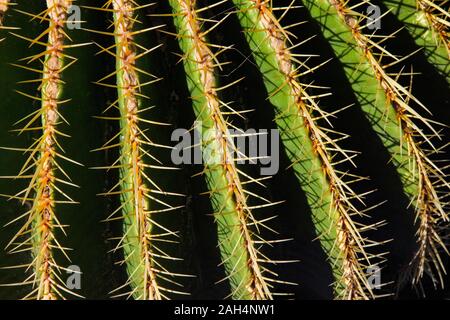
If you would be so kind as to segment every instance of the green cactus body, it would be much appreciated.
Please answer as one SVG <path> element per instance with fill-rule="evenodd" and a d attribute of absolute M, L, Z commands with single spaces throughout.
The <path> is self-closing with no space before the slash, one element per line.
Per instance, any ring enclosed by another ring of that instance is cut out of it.
<path fill-rule="evenodd" d="M 215 57 L 208 46 L 203 33 L 200 29 L 200 21 L 195 8 L 196 1 L 184 0 L 170 0 L 173 9 L 175 25 L 177 29 L 180 47 L 184 53 L 184 66 L 188 79 L 188 86 L 192 97 L 194 111 L 200 124 L 201 136 L 205 166 L 204 173 L 206 177 L 218 230 L 218 236 L 222 259 L 232 290 L 232 298 L 237 299 L 271 299 L 272 295 L 264 273 L 264 268 L 260 266 L 259 255 L 255 241 L 256 235 L 250 230 L 249 224 L 256 222 L 247 203 L 247 197 L 240 177 L 240 173 L 230 152 L 236 150 L 228 131 L 228 124 L 221 110 L 223 104 L 218 98 L 215 77 L 213 72 Z"/>
<path fill-rule="evenodd" d="M 431 144 L 430 137 L 415 122 L 421 123 L 432 132 L 431 136 L 437 136 L 437 132 L 431 122 L 410 107 L 408 101 L 412 101 L 425 109 L 423 105 L 393 78 L 388 73 L 381 64 L 377 55 L 373 52 L 376 43 L 363 33 L 356 17 L 343 1 L 325 0 L 312 1 L 306 0 L 305 3 L 309 9 L 311 14 L 321 25 L 324 36 L 330 43 L 341 63 L 365 114 L 374 129 L 391 155 L 399 175 L 402 181 L 405 194 L 409 197 L 416 212 L 417 220 L 417 236 L 418 248 L 410 265 L 410 269 L 414 284 L 420 281 L 424 273 L 436 274 L 441 282 L 445 270 L 438 251 L 446 249 L 439 235 L 442 223 L 448 220 L 445 210 L 445 202 L 441 200 L 441 196 L 437 189 L 441 187 L 445 190 L 449 187 L 444 174 L 437 165 L 431 162 L 426 151 L 421 149 L 423 144 Z M 383 51 L 384 56 L 390 54 Z M 425 142 L 416 142 L 421 139 Z"/>
<path fill-rule="evenodd" d="M 450 85 L 450 65 L 449 61 L 450 57 L 450 44 L 448 36 L 449 29 L 445 22 L 450 15 L 443 6 L 439 6 L 439 1 L 421 0 L 407 0 L 403 1 L 389 0 L 383 1 L 407 28 L 409 32 L 413 37 L 417 45 L 424 49 L 426 55 L 429 60 L 446 79 Z M 445 1 L 440 1 L 444 4 Z"/>
<path fill-rule="evenodd" d="M 353 196 L 358 197 L 342 179 L 333 164 L 336 160 L 331 156 L 333 147 L 339 153 L 341 150 L 327 131 L 316 123 L 317 115 L 323 114 L 313 97 L 309 96 L 305 88 L 298 80 L 299 74 L 294 63 L 295 59 L 288 47 L 283 28 L 272 14 L 269 6 L 262 1 L 244 0 L 235 0 L 239 17 L 258 66 L 263 76 L 270 100 L 277 112 L 275 120 L 280 130 L 283 143 L 294 170 L 306 195 L 313 214 L 313 220 L 322 246 L 327 254 L 333 269 L 335 281 L 334 285 L 335 297 L 345 299 L 366 299 L 372 296 L 371 290 L 364 279 L 365 265 L 370 263 L 364 248 L 365 243 L 351 217 L 359 212 L 348 199 Z M 346 161 L 351 159 L 349 155 L 341 151 Z"/>

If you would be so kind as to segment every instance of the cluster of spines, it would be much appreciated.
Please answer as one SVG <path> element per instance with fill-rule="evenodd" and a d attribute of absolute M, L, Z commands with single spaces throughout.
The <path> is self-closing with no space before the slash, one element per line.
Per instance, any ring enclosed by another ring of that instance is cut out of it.
<path fill-rule="evenodd" d="M 233 139 L 229 132 L 229 128 L 235 128 L 224 114 L 240 114 L 227 103 L 220 100 L 217 92 L 230 86 L 217 87 L 214 71 L 216 67 L 222 67 L 217 55 L 227 48 L 208 43 L 205 36 L 226 18 L 216 21 L 199 17 L 199 13 L 222 3 L 223 1 L 200 9 L 196 8 L 196 0 L 170 0 L 173 10 L 173 14 L 178 33 L 177 36 L 184 54 L 182 58 L 184 62 L 186 71 L 189 75 L 188 83 L 191 93 L 195 112 L 203 134 L 201 140 L 205 162 L 204 174 L 209 187 L 209 194 L 215 211 L 214 215 L 218 228 L 219 247 L 221 251 L 222 262 L 228 275 L 222 281 L 226 280 L 230 283 L 232 291 L 230 296 L 234 299 L 246 299 L 261 300 L 272 299 L 275 294 L 272 289 L 272 283 L 280 281 L 272 278 L 275 274 L 266 268 L 263 264 L 276 262 L 264 256 L 260 249 L 261 245 L 271 243 L 271 241 L 263 239 L 260 234 L 260 228 L 269 228 L 265 224 L 269 219 L 257 220 L 252 211 L 259 208 L 271 206 L 276 204 L 247 190 L 245 185 L 249 183 L 261 183 L 258 179 L 254 179 L 245 173 L 236 166 L 237 160 L 232 154 L 241 155 L 234 144 Z M 247 201 L 251 195 L 265 202 L 260 205 L 250 206 Z M 205 21 L 214 22 L 213 26 L 203 32 L 202 27 Z M 219 53 L 213 53 L 211 48 L 217 48 Z M 208 158 L 216 159 L 209 163 Z"/>
<path fill-rule="evenodd" d="M 126 265 L 129 278 L 125 283 L 111 292 L 117 297 L 123 296 L 143 300 L 161 300 L 170 298 L 170 293 L 185 294 L 183 292 L 171 289 L 166 284 L 182 285 L 174 280 L 174 276 L 183 276 L 169 271 L 160 260 L 178 260 L 161 249 L 158 243 L 167 242 L 176 243 L 177 234 L 158 223 L 155 217 L 158 213 L 174 211 L 178 208 L 159 198 L 160 194 L 166 197 L 178 195 L 163 191 L 145 170 L 172 169 L 163 165 L 148 151 L 149 147 L 167 147 L 153 142 L 141 127 L 141 122 L 153 125 L 166 125 L 160 122 L 148 120 L 142 114 L 150 108 L 141 108 L 142 101 L 148 97 L 140 91 L 144 87 L 160 79 L 135 65 L 138 60 L 156 48 L 147 49 L 135 42 L 136 35 L 159 27 L 137 30 L 135 26 L 137 21 L 137 11 L 149 5 L 139 6 L 134 0 L 108 0 L 102 8 L 86 7 L 110 13 L 114 16 L 113 32 L 89 30 L 96 33 L 113 36 L 116 43 L 106 49 L 102 47 L 99 53 L 106 52 L 116 59 L 116 70 L 95 83 L 99 85 L 117 89 L 118 99 L 106 109 L 117 108 L 121 116 L 117 117 L 100 116 L 99 119 L 118 121 L 120 125 L 120 131 L 98 150 L 104 150 L 119 147 L 119 158 L 111 165 L 100 169 L 119 169 L 120 181 L 104 194 L 108 196 L 119 195 L 121 204 L 105 221 L 123 219 L 123 234 L 114 250 L 124 249 L 124 259 L 118 263 Z M 145 83 L 140 83 L 140 75 L 153 78 Z M 109 78 L 115 78 L 116 84 L 106 83 Z M 155 165 L 149 163 L 148 158 L 160 163 Z M 125 288 L 131 288 L 128 292 Z"/>
<path fill-rule="evenodd" d="M 422 48 L 428 60 L 447 81 L 450 82 L 450 45 L 449 38 L 450 14 L 446 8 L 450 3 L 446 0 L 432 1 L 434 0 L 404 0 L 400 1 L 394 0 L 385 0 L 384 2 L 389 9 L 396 15 L 400 22 L 404 24 L 418 47 Z"/>
<path fill-rule="evenodd" d="M 67 289 L 60 276 L 64 269 L 55 260 L 55 250 L 60 250 L 69 259 L 66 253 L 67 248 L 62 247 L 55 234 L 58 228 L 65 234 L 64 228 L 59 219 L 60 212 L 56 212 L 56 206 L 60 204 L 71 204 L 75 203 L 58 185 L 75 186 L 62 168 L 59 159 L 79 164 L 63 155 L 63 151 L 58 141 L 58 136 L 67 136 L 57 129 L 62 119 L 65 121 L 60 112 L 60 108 L 66 101 L 61 100 L 63 85 L 62 74 L 65 69 L 77 60 L 64 52 L 75 45 L 65 45 L 65 40 L 70 39 L 64 29 L 67 17 L 67 12 L 72 1 L 64 0 L 48 0 L 46 10 L 38 15 L 31 13 L 21 12 L 35 19 L 48 22 L 48 28 L 35 39 L 31 39 L 14 34 L 20 38 L 30 42 L 30 46 L 36 44 L 46 48 L 41 53 L 22 59 L 28 63 L 39 60 L 42 65 L 43 69 L 35 69 L 22 64 L 16 66 L 39 74 L 40 78 L 22 82 L 26 83 L 39 83 L 40 98 L 20 91 L 18 93 L 40 103 L 40 108 L 16 123 L 26 123 L 23 128 L 16 130 L 20 133 L 28 131 L 39 132 L 39 136 L 29 148 L 22 149 L 14 148 L 4 148 L 11 150 L 20 151 L 30 155 L 17 176 L 11 177 L 15 179 L 29 179 L 30 183 L 27 188 L 10 197 L 29 204 L 30 209 L 22 215 L 9 223 L 22 219 L 26 221 L 7 246 L 11 253 L 31 251 L 33 260 L 29 265 L 16 266 L 20 268 L 32 269 L 32 274 L 23 282 L 16 285 L 31 285 L 33 290 L 24 298 L 29 298 L 48 300 L 63 298 L 65 293 L 77 295 Z M 47 41 L 41 40 L 47 36 Z M 57 177 L 60 173 L 64 177 Z"/>
<path fill-rule="evenodd" d="M 424 39 L 424 43 L 420 44 L 425 47 L 426 54 L 429 60 L 446 79 L 450 85 L 450 13 L 448 9 L 450 2 L 447 0 L 416 0 L 416 9 L 417 23 L 425 27 Z"/>
<path fill-rule="evenodd" d="M 350 184 L 363 178 L 354 176 L 348 181 L 343 180 L 343 175 L 352 176 L 336 169 L 337 164 L 351 160 L 356 154 L 338 147 L 337 141 L 347 137 L 329 128 L 322 127 L 317 123 L 322 120 L 328 122 L 328 118 L 333 116 L 320 108 L 316 100 L 323 95 L 311 96 L 308 92 L 310 86 L 300 82 L 300 77 L 318 68 L 307 68 L 304 61 L 298 58 L 308 56 L 303 54 L 299 56 L 291 52 L 291 48 L 299 46 L 293 44 L 290 48 L 288 43 L 292 44 L 287 27 L 283 27 L 273 13 L 277 9 L 270 6 L 268 1 L 252 0 L 235 0 L 240 15 L 253 14 L 257 17 L 255 21 L 244 26 L 251 43 L 256 42 L 252 49 L 257 59 L 262 56 L 258 64 L 266 64 L 266 52 L 261 51 L 263 41 L 269 44 L 270 50 L 275 57 L 277 72 L 282 75 L 281 84 L 276 82 L 277 76 L 268 74 L 267 81 L 278 87 L 269 90 L 270 98 L 286 94 L 289 98 L 280 101 L 289 101 L 280 103 L 273 100 L 278 113 L 276 119 L 279 127 L 285 136 L 287 152 L 300 179 L 312 208 L 321 242 L 328 254 L 335 278 L 334 290 L 337 298 L 348 299 L 367 299 L 374 296 L 365 277 L 365 266 L 370 265 L 370 256 L 366 251 L 366 246 L 375 244 L 359 234 L 365 229 L 374 228 L 375 225 L 363 227 L 353 220 L 353 216 L 362 215 L 364 211 L 359 211 L 352 202 L 356 200 L 362 201 L 362 195 L 358 195 L 351 189 Z M 292 137 L 307 139 L 295 147 L 290 144 Z M 316 183 L 320 184 L 318 194 L 309 189 Z M 251 40 L 256 33 L 262 34 L 261 38 Z M 305 170 L 304 165 L 305 161 L 310 163 L 310 167 Z M 292 7 L 293 1 L 290 7 L 280 9 L 288 10 Z M 341 160 L 336 159 L 338 155 L 343 156 Z M 332 139 L 332 133 L 338 136 Z M 302 67 L 307 69 L 300 73 Z M 269 65 L 272 60 L 267 60 Z"/>
<path fill-rule="evenodd" d="M 360 15 L 347 6 L 347 1 L 337 0 L 330 0 L 330 4 L 335 8 L 342 21 L 350 28 L 357 45 L 372 68 L 379 85 L 385 93 L 387 103 L 392 106 L 401 137 L 400 138 L 401 148 L 400 154 L 393 155 L 397 166 L 403 166 L 406 158 L 408 167 L 406 173 L 401 174 L 405 191 L 409 196 L 418 221 L 417 239 L 418 248 L 410 264 L 410 270 L 413 284 L 418 284 L 426 272 L 437 282 L 443 284 L 442 275 L 446 273 L 441 257 L 440 250 L 449 253 L 440 236 L 442 225 L 448 222 L 446 195 L 450 186 L 446 180 L 446 175 L 440 167 L 430 159 L 429 155 L 439 152 L 440 148 L 435 147 L 431 139 L 440 137 L 434 126 L 436 122 L 426 119 L 411 107 L 411 102 L 428 111 L 426 107 L 416 98 L 412 95 L 409 89 L 401 85 L 398 81 L 400 74 L 393 76 L 386 69 L 405 60 L 408 56 L 400 58 L 396 57 L 383 48 L 380 43 L 384 39 L 375 41 L 368 35 L 363 32 L 364 28 L 360 23 Z M 382 64 L 381 60 L 384 56 L 393 58 L 394 62 Z M 432 134 L 426 134 L 420 125 L 430 130 Z M 424 144 L 432 148 L 429 152 L 423 148 Z M 359 6 L 367 1 L 356 4 Z M 440 279 L 435 279 L 436 275 Z"/>
<path fill-rule="evenodd" d="M 450 60 L 450 38 L 449 34 L 450 30 L 450 12 L 444 8 L 450 4 L 448 0 L 416 0 L 417 10 L 422 13 L 423 13 L 425 17 L 428 24 L 428 28 L 437 36 L 435 40 L 439 45 L 443 45 L 447 51 L 448 57 Z"/>
<path fill-rule="evenodd" d="M 6 12 L 9 8 L 10 4 L 9 5 L 9 0 L 1 0 L 0 3 L 0 28 L 3 24 L 3 19 Z"/>
<path fill-rule="evenodd" d="M 16 29 L 16 28 L 8 26 L 5 26 L 4 22 L 4 18 L 7 11 L 10 10 L 10 7 L 16 4 L 14 3 L 13 3 L 9 0 L 0 0 L 0 30 L 12 30 Z M 0 41 L 1 43 L 4 39 L 3 37 Z"/>

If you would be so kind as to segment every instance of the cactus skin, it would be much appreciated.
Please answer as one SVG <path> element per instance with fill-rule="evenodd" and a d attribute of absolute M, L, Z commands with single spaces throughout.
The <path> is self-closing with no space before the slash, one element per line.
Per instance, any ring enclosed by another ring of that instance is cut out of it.
<path fill-rule="evenodd" d="M 204 36 L 208 31 L 200 31 L 200 24 L 195 1 L 187 0 L 169 0 L 173 10 L 173 15 L 178 34 L 179 43 L 184 55 L 184 68 L 188 76 L 188 85 L 193 101 L 193 106 L 197 121 L 201 121 L 203 155 L 205 163 L 204 173 L 209 189 L 218 231 L 218 237 L 222 258 L 227 274 L 226 279 L 230 282 L 233 299 L 258 300 L 269 299 L 273 297 L 265 270 L 260 264 L 261 256 L 255 241 L 259 238 L 257 231 L 252 231 L 248 225 L 253 224 L 257 225 L 247 201 L 248 197 L 241 180 L 242 173 L 236 166 L 235 161 L 228 152 L 236 149 L 228 131 L 229 125 L 221 110 L 226 104 L 219 100 L 214 73 L 214 62 L 217 58 L 211 51 Z M 214 163 L 208 162 L 208 159 L 221 159 Z"/>
<path fill-rule="evenodd" d="M 449 21 L 450 13 L 445 10 L 445 4 L 447 0 L 436 1 L 428 0 L 404 0 L 400 1 L 392 0 L 385 0 L 384 2 L 396 15 L 399 20 L 406 25 L 407 29 L 414 39 L 418 46 L 424 48 L 425 54 L 429 60 L 447 81 L 450 85 L 450 48 L 449 29 L 448 25 Z"/>
<path fill-rule="evenodd" d="M 433 122 L 423 117 L 409 105 L 408 101 L 412 101 L 427 110 L 410 92 L 389 75 L 374 52 L 373 40 L 362 32 L 358 21 L 351 9 L 346 7 L 346 2 L 338 0 L 322 0 L 316 1 L 304 0 L 311 14 L 322 26 L 322 32 L 329 41 L 342 64 L 364 112 L 378 135 L 392 156 L 393 162 L 402 181 L 405 194 L 409 197 L 416 213 L 417 225 L 417 238 L 418 248 L 407 271 L 402 276 L 400 283 L 411 277 L 414 285 L 418 284 L 425 273 L 429 274 L 433 280 L 443 285 L 442 275 L 446 273 L 440 252 L 449 253 L 441 237 L 442 229 L 448 220 L 446 202 L 441 193 L 449 188 L 446 176 L 440 168 L 430 160 L 429 155 L 439 149 L 429 140 L 439 137 Z M 422 123 L 432 134 L 427 134 L 415 123 Z M 423 143 L 434 149 L 429 151 L 423 149 Z M 391 54 L 383 51 L 384 56 Z"/>

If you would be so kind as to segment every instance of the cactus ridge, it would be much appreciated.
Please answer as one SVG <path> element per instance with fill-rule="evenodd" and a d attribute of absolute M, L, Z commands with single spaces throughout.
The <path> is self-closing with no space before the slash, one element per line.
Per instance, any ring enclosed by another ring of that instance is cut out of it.
<path fill-rule="evenodd" d="M 202 30 L 207 19 L 200 18 L 199 13 L 225 2 L 224 1 L 202 8 L 196 8 L 196 1 L 180 0 L 171 0 L 178 38 L 183 52 L 182 58 L 187 73 L 191 75 L 188 80 L 194 107 L 202 132 L 201 140 L 205 162 L 205 168 L 202 172 L 205 176 L 210 190 L 209 194 L 213 205 L 215 220 L 217 224 L 222 263 L 225 267 L 227 275 L 222 281 L 229 281 L 232 289 L 230 296 L 236 299 L 273 299 L 272 284 L 281 280 L 271 278 L 278 276 L 265 267 L 263 263 L 277 263 L 264 255 L 259 248 L 263 244 L 269 244 L 274 242 L 261 238 L 260 228 L 272 229 L 265 224 L 274 217 L 258 220 L 252 211 L 261 208 L 277 205 L 247 189 L 248 183 L 261 183 L 259 179 L 253 178 L 237 167 L 236 163 L 238 159 L 233 157 L 232 151 L 239 156 L 241 151 L 237 149 L 229 130 L 231 128 L 243 132 L 231 123 L 227 115 L 240 115 L 227 103 L 220 100 L 219 92 L 230 87 L 235 83 L 217 87 L 214 69 L 223 65 L 218 58 L 219 54 L 228 48 L 207 42 L 207 34 L 217 27 L 228 17 L 229 13 L 218 21 L 212 21 L 213 26 L 206 30 Z M 248 204 L 250 197 L 261 200 L 262 204 L 252 206 Z M 208 156 L 219 161 L 208 161 Z M 215 53 L 211 52 L 213 48 L 219 51 Z"/>
<path fill-rule="evenodd" d="M 95 151 L 101 151 L 113 148 L 120 148 L 120 156 L 112 165 L 96 169 L 119 169 L 120 179 L 109 191 L 100 195 L 109 196 L 120 195 L 121 205 L 111 213 L 105 221 L 123 219 L 123 235 L 119 240 L 114 251 L 123 249 L 125 258 L 118 263 L 127 265 L 128 280 L 122 285 L 112 291 L 113 297 L 123 297 L 147 300 L 158 300 L 169 299 L 171 294 L 186 294 L 182 291 L 170 289 L 169 285 L 182 286 L 175 279 L 186 275 L 172 272 L 164 266 L 163 260 L 178 260 L 159 247 L 162 242 L 176 242 L 178 234 L 159 223 L 156 216 L 163 213 L 172 212 L 181 207 L 171 205 L 167 197 L 183 195 L 162 190 L 146 170 L 170 170 L 175 168 L 166 167 L 155 157 L 151 153 L 150 148 L 170 148 L 170 147 L 153 142 L 141 127 L 141 123 L 153 126 L 163 126 L 168 124 L 144 118 L 141 114 L 150 108 L 141 106 L 150 98 L 142 93 L 143 88 L 160 80 L 159 78 L 140 68 L 136 64 L 138 60 L 161 46 L 148 49 L 137 43 L 135 39 L 137 35 L 160 28 L 161 26 L 139 29 L 135 27 L 138 23 L 138 11 L 152 4 L 140 6 L 133 0 L 109 0 L 100 8 L 90 7 L 86 8 L 112 13 L 114 17 L 113 32 L 89 30 L 93 32 L 113 36 L 116 42 L 107 49 L 97 44 L 100 48 L 99 53 L 108 53 L 116 59 L 116 70 L 96 82 L 98 85 L 117 89 L 118 99 L 106 108 L 105 112 L 112 108 L 119 109 L 120 117 L 101 116 L 97 118 L 119 122 L 121 130 Z M 146 82 L 140 82 L 143 77 L 151 78 Z M 107 81 L 115 78 L 116 83 L 112 84 Z"/>
<path fill-rule="evenodd" d="M 28 187 L 8 198 L 20 200 L 22 204 L 29 204 L 29 210 L 9 223 L 25 219 L 25 223 L 7 245 L 10 253 L 17 253 L 27 251 L 31 251 L 34 260 L 28 265 L 15 266 L 28 270 L 33 269 L 32 273 L 22 284 L 32 286 L 32 290 L 26 295 L 25 300 L 31 298 L 49 300 L 64 298 L 64 294 L 78 295 L 66 288 L 60 277 L 61 272 L 66 269 L 59 265 L 55 258 L 55 250 L 59 250 L 70 261 L 66 251 L 69 249 L 62 246 L 56 236 L 56 230 L 60 229 L 65 236 L 65 225 L 61 224 L 58 217 L 61 213 L 56 207 L 60 204 L 72 204 L 77 203 L 62 189 L 61 185 L 77 187 L 61 167 L 60 161 L 66 161 L 81 165 L 77 162 L 66 157 L 58 141 L 60 137 L 68 137 L 59 129 L 61 122 L 67 122 L 61 115 L 60 108 L 67 101 L 61 100 L 64 82 L 62 78 L 63 71 L 76 62 L 76 58 L 67 54 L 66 50 L 80 45 L 64 44 L 70 38 L 64 30 L 68 9 L 72 2 L 64 0 L 47 0 L 47 9 L 38 15 L 22 12 L 31 17 L 48 23 L 48 28 L 37 37 L 32 39 L 13 33 L 16 37 L 30 42 L 30 46 L 37 45 L 46 48 L 41 53 L 24 58 L 25 65 L 14 64 L 18 67 L 39 74 L 39 79 L 25 81 L 21 83 L 39 83 L 40 98 L 18 90 L 18 93 L 40 103 L 40 108 L 20 120 L 15 124 L 26 123 L 21 129 L 13 130 L 20 134 L 27 132 L 38 132 L 39 136 L 31 146 L 25 149 L 15 148 L 3 148 L 29 154 L 20 172 L 12 179 L 26 179 L 30 181 Z M 34 69 L 27 65 L 35 61 L 40 61 L 43 69 Z"/>
<path fill-rule="evenodd" d="M 450 23 L 450 14 L 447 8 L 449 3 L 448 0 L 404 0 L 400 1 L 394 0 L 384 0 L 386 5 L 406 27 L 418 46 L 424 49 L 424 52 L 428 60 L 447 81 L 450 85 L 450 65 L 449 61 L 450 55 L 449 29 Z"/>

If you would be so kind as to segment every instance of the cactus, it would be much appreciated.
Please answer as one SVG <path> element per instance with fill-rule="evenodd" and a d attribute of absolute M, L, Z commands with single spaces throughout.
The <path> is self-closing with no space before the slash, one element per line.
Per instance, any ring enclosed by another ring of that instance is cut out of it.
<path fill-rule="evenodd" d="M 425 101 L 428 95 L 416 87 L 422 76 L 415 72 L 417 58 L 447 91 L 441 92 L 440 103 L 448 96 L 449 70 L 448 15 L 447 0 L 379 0 L 380 16 L 370 16 L 367 11 L 373 4 L 365 0 L 305 0 L 299 1 L 225 0 L 221 1 L 169 0 L 151 4 L 138 0 L 73 1 L 67 0 L 34 1 L 29 7 L 24 1 L 0 0 L 0 103 L 4 116 L 0 121 L 0 205 L 2 209 L 0 237 L 0 297 L 38 299 L 96 298 L 103 297 L 149 300 L 175 299 L 187 295 L 245 300 L 268 300 L 301 292 L 303 275 L 293 276 L 288 270 L 302 270 L 303 256 L 309 242 L 321 253 L 330 277 L 325 287 L 334 299 L 374 299 L 418 288 L 424 293 L 433 292 L 431 286 L 443 288 L 448 278 L 448 201 L 449 187 L 446 158 L 448 134 L 446 119 L 432 114 L 446 115 L 446 111 Z M 404 267 L 389 271 L 394 283 L 384 283 L 375 291 L 366 273 L 373 265 L 390 266 L 385 244 L 390 241 L 384 230 L 391 225 L 378 217 L 385 207 L 374 182 L 364 174 L 374 165 L 382 168 L 391 166 L 400 183 L 397 196 L 409 199 L 403 209 L 414 216 L 401 218 L 414 231 Z M 271 178 L 256 174 L 261 154 L 243 150 L 236 139 L 255 138 L 260 134 L 245 129 L 269 115 L 273 115 L 273 126 L 280 132 L 282 165 L 286 156 L 286 166 Z M 369 131 L 375 134 L 390 163 L 363 163 L 358 161 L 360 150 L 352 145 L 351 123 L 346 123 L 345 113 L 358 109 L 366 117 Z M 343 106 L 321 82 L 320 72 L 332 64 L 341 69 L 356 105 Z M 170 131 L 186 125 L 199 137 L 198 144 L 180 149 L 171 140 Z M 180 163 L 168 158 L 169 152 L 202 151 L 202 163 Z M 284 233 L 294 216 L 296 222 L 310 219 L 312 236 Z M 405 30 L 372 29 L 373 23 L 384 23 L 386 18 L 406 26 Z M 408 38 L 414 40 L 412 54 L 398 51 L 394 44 Z M 330 47 L 309 47 L 311 31 Z M 305 200 L 306 209 L 292 210 L 291 196 Z M 284 175 L 294 178 L 280 191 L 276 186 Z M 252 105 L 254 96 L 266 98 L 264 105 Z M 81 279 L 81 288 L 71 285 L 70 280 Z M 204 269 L 216 262 L 213 273 Z M 262 84 L 257 92 L 250 86 Z M 334 54 L 330 61 L 321 57 Z"/>

